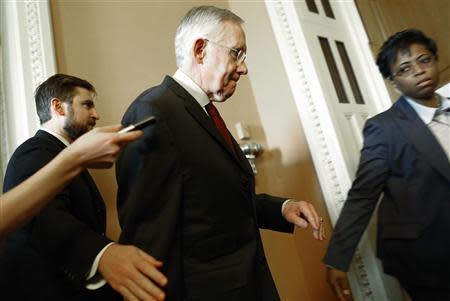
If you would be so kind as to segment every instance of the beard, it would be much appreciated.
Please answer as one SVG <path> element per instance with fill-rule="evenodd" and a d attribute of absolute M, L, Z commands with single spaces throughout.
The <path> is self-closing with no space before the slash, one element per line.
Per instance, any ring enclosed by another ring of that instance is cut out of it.
<path fill-rule="evenodd" d="M 67 119 L 64 126 L 64 129 L 69 136 L 72 140 L 75 140 L 85 133 L 89 131 L 89 128 L 85 125 L 84 125 L 77 123 L 72 119 Z"/>
<path fill-rule="evenodd" d="M 69 113 L 64 125 L 64 129 L 71 139 L 74 141 L 82 135 L 89 131 L 90 130 L 89 125 L 90 124 L 84 124 L 80 123 L 75 120 L 73 111 L 70 107 L 69 109 Z"/>

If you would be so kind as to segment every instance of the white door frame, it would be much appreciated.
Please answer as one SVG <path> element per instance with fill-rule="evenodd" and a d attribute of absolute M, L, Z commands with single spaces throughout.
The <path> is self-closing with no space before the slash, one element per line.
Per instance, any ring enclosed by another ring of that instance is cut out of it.
<path fill-rule="evenodd" d="M 330 109 L 320 85 L 320 79 L 314 67 L 311 53 L 308 49 L 304 32 L 299 21 L 293 1 L 273 0 L 265 0 L 266 6 L 288 78 L 315 167 L 331 220 L 335 224 L 344 202 L 354 176 L 345 164 L 345 156 L 338 140 L 338 136 L 333 124 Z M 369 232 L 370 240 L 368 234 L 364 235 L 354 257 L 349 276 L 355 300 L 400 300 L 401 292 L 396 284 L 385 279 L 380 265 L 375 255 L 373 236 Z M 332 2 L 333 9 L 345 16 L 345 22 L 353 43 L 359 50 L 357 59 L 367 76 L 362 80 L 368 80 L 371 84 L 369 86 L 370 100 L 377 113 L 385 110 L 392 105 L 387 90 L 375 64 L 369 46 L 367 37 L 356 7 L 353 1 L 339 1 Z"/>
<path fill-rule="evenodd" d="M 3 70 L 3 82 L 6 117 L 6 137 L 2 137 L 2 143 L 6 151 L 4 156 L 8 159 L 18 145 L 33 134 L 39 126 L 38 118 L 36 112 L 34 98 L 34 89 L 45 79 L 56 72 L 56 65 L 50 9 L 48 0 L 27 0 L 25 1 L 2 1 L 0 13 L 1 25 L 0 35 L 1 39 Z"/>

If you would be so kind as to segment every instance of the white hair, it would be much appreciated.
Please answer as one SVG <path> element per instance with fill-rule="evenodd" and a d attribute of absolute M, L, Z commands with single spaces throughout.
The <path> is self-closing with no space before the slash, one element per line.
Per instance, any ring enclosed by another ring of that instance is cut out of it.
<path fill-rule="evenodd" d="M 218 26 L 225 21 L 230 21 L 239 24 L 243 24 L 244 22 L 240 17 L 228 10 L 212 6 L 197 6 L 188 11 L 181 21 L 177 29 L 175 39 L 176 64 L 178 68 L 182 67 L 185 59 L 189 57 L 189 53 L 192 49 L 193 42 L 199 38 L 207 38 L 210 34 L 219 29 Z"/>

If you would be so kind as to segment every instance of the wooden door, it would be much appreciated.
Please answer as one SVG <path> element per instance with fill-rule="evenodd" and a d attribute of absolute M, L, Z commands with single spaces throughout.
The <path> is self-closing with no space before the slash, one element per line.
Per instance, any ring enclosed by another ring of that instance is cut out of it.
<path fill-rule="evenodd" d="M 450 1 L 446 0 L 355 0 L 369 39 L 370 46 L 375 56 L 381 46 L 388 37 L 397 32 L 409 28 L 415 28 L 421 30 L 427 35 L 431 37 L 437 42 L 439 61 L 440 87 L 450 82 Z M 394 101 L 398 96 L 389 85 L 387 85 Z"/>

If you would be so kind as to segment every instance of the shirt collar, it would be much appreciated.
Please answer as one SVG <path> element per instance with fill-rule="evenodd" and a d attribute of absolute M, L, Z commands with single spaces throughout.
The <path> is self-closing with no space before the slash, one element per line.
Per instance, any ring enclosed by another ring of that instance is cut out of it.
<path fill-rule="evenodd" d="M 50 134 L 62 142 L 64 145 L 69 146 L 70 144 L 70 143 L 67 139 L 62 136 L 58 134 L 57 133 L 45 128 L 41 127 L 40 130 L 44 131 Z"/>
<path fill-rule="evenodd" d="M 187 75 L 182 71 L 179 68 L 173 76 L 173 79 L 177 81 L 185 90 L 187 90 L 190 95 L 193 96 L 196 101 L 203 107 L 205 107 L 210 101 L 208 97 L 204 91 Z"/>
<path fill-rule="evenodd" d="M 429 124 L 433 119 L 435 115 L 436 111 L 440 108 L 434 108 L 425 106 L 418 103 L 410 98 L 406 96 L 404 96 L 405 98 L 411 106 L 416 112 L 423 121 L 425 124 Z M 440 99 L 441 103 L 441 108 L 445 108 L 450 107 L 450 100 L 441 96 L 437 94 L 436 94 L 439 99 Z"/>
<path fill-rule="evenodd" d="M 450 99 L 449 99 L 445 97 L 441 97 L 441 110 L 449 110 L 450 108 Z"/>

